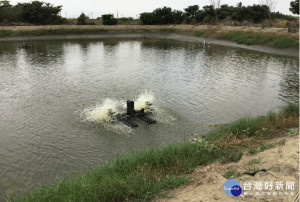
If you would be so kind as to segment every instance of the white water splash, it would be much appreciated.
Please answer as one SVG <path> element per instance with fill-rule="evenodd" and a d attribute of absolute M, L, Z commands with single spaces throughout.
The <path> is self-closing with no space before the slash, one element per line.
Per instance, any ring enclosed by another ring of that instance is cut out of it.
<path fill-rule="evenodd" d="M 116 122 L 112 123 L 110 122 L 112 117 L 109 113 L 109 109 L 116 114 L 121 113 L 126 113 L 126 102 L 122 101 L 117 101 L 107 98 L 101 104 L 94 106 L 88 108 L 82 111 L 81 115 L 85 121 L 99 123 L 109 131 L 113 131 L 117 133 L 127 134 L 133 133 L 134 130 L 120 122 Z M 176 120 L 169 112 L 164 110 L 157 106 L 151 106 L 150 109 L 148 104 L 147 106 L 147 102 L 153 104 L 154 100 L 154 94 L 148 91 L 145 91 L 139 95 L 135 102 L 135 110 L 145 109 L 145 111 L 153 109 L 153 117 L 158 123 L 163 124 L 174 124 Z"/>
<path fill-rule="evenodd" d="M 142 108 L 145 109 L 148 107 L 146 103 L 149 102 L 149 103 L 153 103 L 154 101 L 154 95 L 150 92 L 146 91 L 142 93 L 141 93 L 137 99 L 134 104 L 135 104 L 134 106 L 135 110 L 141 110 Z"/>
<path fill-rule="evenodd" d="M 117 112 L 117 102 L 107 98 L 108 99 L 105 99 L 101 105 L 97 105 L 96 107 L 89 108 L 85 110 L 86 120 L 93 122 L 99 122 L 97 123 L 105 122 L 109 122 L 111 119 L 111 115 L 109 114 L 109 110 L 111 110 L 113 112 Z"/>

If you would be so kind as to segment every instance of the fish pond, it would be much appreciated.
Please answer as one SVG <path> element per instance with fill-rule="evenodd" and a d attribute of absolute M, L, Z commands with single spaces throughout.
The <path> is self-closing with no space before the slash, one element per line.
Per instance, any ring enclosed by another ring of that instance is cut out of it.
<path fill-rule="evenodd" d="M 206 134 L 214 125 L 230 123 L 240 117 L 264 115 L 270 110 L 276 111 L 288 102 L 299 101 L 299 58 L 269 54 L 238 48 L 213 45 L 204 48 L 199 42 L 186 42 L 163 39 L 94 39 L 92 40 L 58 40 L 26 41 L 34 47 L 24 49 L 19 47 L 20 42 L 0 42 L 0 202 L 6 194 L 22 192 L 41 184 L 48 184 L 59 178 L 70 177 L 115 158 L 119 154 L 129 153 L 130 151 L 162 146 L 169 143 L 187 140 L 194 135 Z M 113 109 L 116 113 L 126 111 L 125 106 L 126 100 L 134 100 L 137 107 L 142 107 L 146 101 L 153 103 L 153 117 L 158 123 L 149 125 L 139 120 L 134 121 L 140 126 L 132 129 L 120 123 L 113 124 L 106 122 L 108 109 Z"/>

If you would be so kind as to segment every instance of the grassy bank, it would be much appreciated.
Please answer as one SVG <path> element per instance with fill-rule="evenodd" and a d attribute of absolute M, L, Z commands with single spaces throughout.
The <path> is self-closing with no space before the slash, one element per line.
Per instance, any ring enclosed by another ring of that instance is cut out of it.
<path fill-rule="evenodd" d="M 281 109 L 279 113 L 270 112 L 265 116 L 254 118 L 243 118 L 236 121 L 231 124 L 223 126 L 211 132 L 204 137 L 196 139 L 192 142 L 187 142 L 176 144 L 171 144 L 161 148 L 150 149 L 146 151 L 136 151 L 129 155 L 120 157 L 113 161 L 94 169 L 88 171 L 82 175 L 67 179 L 63 179 L 50 186 L 42 186 L 31 192 L 14 198 L 8 197 L 7 201 L 114 201 L 137 200 L 148 200 L 156 196 L 164 194 L 164 190 L 176 187 L 189 182 L 189 178 L 188 174 L 198 166 L 205 165 L 217 161 L 225 163 L 235 161 L 239 161 L 243 155 L 242 151 L 254 148 L 262 147 L 264 140 L 270 139 L 275 137 L 288 135 L 287 129 L 291 128 L 298 127 L 299 115 L 299 105 L 291 104 Z"/>
<path fill-rule="evenodd" d="M 286 37 L 279 37 L 275 35 L 259 33 L 247 32 L 241 32 L 235 31 L 233 32 L 229 32 L 218 36 L 218 38 L 232 41 L 236 42 L 240 44 L 253 45 L 266 45 L 281 49 L 286 48 L 298 48 L 299 46 L 299 42 L 298 40 Z"/>
<path fill-rule="evenodd" d="M 298 33 L 288 33 L 286 28 L 267 28 L 263 29 L 259 27 L 228 26 L 214 25 L 216 26 L 200 25 L 195 26 L 193 25 L 120 25 L 114 26 L 92 25 L 85 25 L 81 26 L 75 25 L 53 25 L 51 26 L 31 26 L 9 27 L 0 27 L 0 38 L 10 37 L 27 36 L 57 35 L 70 35 L 93 34 L 112 33 L 110 34 L 119 33 L 139 33 L 143 34 L 148 33 L 154 33 L 169 34 L 176 33 L 201 37 L 226 40 L 249 45 L 263 45 L 281 49 L 288 48 L 298 49 L 299 46 Z"/>
<path fill-rule="evenodd" d="M 55 29 L 49 28 L 51 29 L 45 29 L 25 30 L 0 30 L 0 37 L 6 37 L 25 36 L 34 36 L 53 35 L 71 35 L 90 34 L 98 34 L 105 33 L 108 31 L 107 30 L 100 28 L 101 29 L 97 29 L 77 28 L 59 28 Z"/>

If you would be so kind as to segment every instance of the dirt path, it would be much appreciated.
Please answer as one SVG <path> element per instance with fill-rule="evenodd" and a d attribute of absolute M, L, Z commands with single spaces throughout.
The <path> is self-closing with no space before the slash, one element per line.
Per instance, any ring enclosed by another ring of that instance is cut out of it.
<path fill-rule="evenodd" d="M 192 174 L 194 182 L 191 184 L 183 186 L 169 192 L 165 198 L 157 199 L 153 201 L 166 202 L 166 201 L 173 202 L 193 201 L 197 202 L 216 201 L 267 201 L 271 202 L 288 201 L 294 201 L 299 191 L 299 131 L 297 130 L 293 135 L 274 139 L 270 141 L 274 146 L 270 149 L 264 151 L 255 155 L 251 155 L 246 152 L 239 162 L 221 165 L 217 163 L 196 169 Z M 239 197 L 229 196 L 226 195 L 223 190 L 223 185 L 227 179 L 222 176 L 227 170 L 234 170 L 242 172 L 253 169 L 267 169 L 267 172 L 262 171 L 253 176 L 246 174 L 235 178 L 240 184 L 243 191 Z M 254 190 L 254 184 L 258 184 L 262 183 L 262 190 Z M 290 187 L 286 191 L 286 182 L 294 182 L 294 188 Z M 265 189 L 265 182 L 273 182 L 272 186 L 268 186 L 269 190 Z M 249 186 L 243 184 L 251 182 L 251 190 L 245 190 L 244 188 L 249 189 Z M 276 182 L 278 186 L 282 183 L 282 188 L 276 189 Z M 247 191 L 249 195 L 246 194 Z"/>

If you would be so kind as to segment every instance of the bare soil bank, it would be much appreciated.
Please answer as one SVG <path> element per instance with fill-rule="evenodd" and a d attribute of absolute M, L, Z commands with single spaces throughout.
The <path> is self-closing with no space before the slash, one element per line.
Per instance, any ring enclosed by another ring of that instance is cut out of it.
<path fill-rule="evenodd" d="M 194 182 L 191 184 L 183 186 L 171 191 L 167 195 L 167 197 L 154 200 L 159 202 L 192 201 L 198 202 L 213 201 L 224 201 L 228 202 L 245 201 L 270 201 L 274 202 L 285 201 L 295 201 L 295 200 L 299 194 L 299 132 L 298 128 L 293 135 L 286 137 L 273 139 L 268 143 L 272 143 L 275 147 L 255 155 L 250 155 L 246 153 L 239 162 L 235 163 L 223 164 L 216 163 L 196 169 L 191 175 Z M 244 190 L 240 197 L 232 197 L 225 194 L 223 190 L 223 185 L 226 180 L 223 176 L 224 173 L 229 170 L 235 170 L 239 172 L 243 172 L 251 169 L 267 169 L 267 172 L 258 172 L 255 176 L 247 175 L 243 175 L 240 177 L 235 177 L 241 185 L 243 190 L 243 183 L 249 182 L 252 184 L 252 188 L 249 192 Z M 290 182 L 288 181 L 294 182 L 294 191 L 286 191 L 286 182 Z M 253 186 L 255 182 L 262 182 L 262 191 L 253 190 Z M 273 182 L 272 190 L 268 191 L 265 191 L 265 182 Z M 283 190 L 279 191 L 275 189 L 275 182 L 282 182 L 283 186 Z M 278 196 L 280 191 L 283 196 Z M 250 195 L 245 195 L 246 191 Z M 257 191 L 260 195 L 255 195 Z M 272 194 L 276 192 L 276 197 Z"/>

